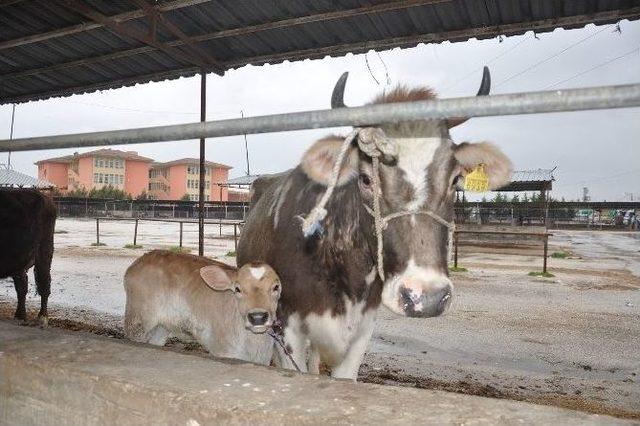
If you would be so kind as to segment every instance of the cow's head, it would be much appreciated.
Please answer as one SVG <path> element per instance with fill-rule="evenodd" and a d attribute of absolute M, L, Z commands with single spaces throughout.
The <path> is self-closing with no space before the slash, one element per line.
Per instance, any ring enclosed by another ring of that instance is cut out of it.
<path fill-rule="evenodd" d="M 276 311 L 281 292 L 280 279 L 274 270 L 267 264 L 259 262 L 245 264 L 237 271 L 226 270 L 217 265 L 209 265 L 200 269 L 200 275 L 207 285 L 217 291 L 233 291 L 236 297 L 240 314 L 244 319 L 246 328 L 255 333 L 263 333 L 272 325 L 276 318 Z"/>
<path fill-rule="evenodd" d="M 380 126 L 396 147 L 397 155 L 381 157 L 380 172 L 380 197 L 382 216 L 397 212 L 429 210 L 448 221 L 453 221 L 455 190 L 466 174 L 480 164 L 484 164 L 491 190 L 510 182 L 512 163 L 497 147 L 488 143 L 452 143 L 448 129 L 464 122 L 464 117 L 446 120 L 421 120 Z M 430 317 L 440 315 L 450 304 L 453 288 L 448 276 L 447 253 L 448 229 L 427 214 L 409 214 L 391 220 L 383 234 L 386 281 L 383 288 L 382 301 L 387 307 L 398 314 L 415 317 Z M 339 176 L 338 185 L 349 188 L 349 184 L 357 191 L 364 205 L 372 206 L 373 196 L 372 159 L 359 150 L 355 142 L 349 152 Z M 343 138 L 329 137 L 315 143 L 303 156 L 302 167 L 309 178 L 323 185 L 328 183 L 332 168 L 342 145 Z M 435 93 L 425 88 L 411 90 L 399 87 L 392 91 L 375 99 L 373 103 L 391 103 L 435 99 Z M 346 76 L 342 75 L 332 97 L 332 107 L 341 107 Z M 478 95 L 488 95 L 490 77 L 486 69 Z M 376 238 L 370 217 L 363 213 L 370 229 L 363 229 L 368 238 Z"/>

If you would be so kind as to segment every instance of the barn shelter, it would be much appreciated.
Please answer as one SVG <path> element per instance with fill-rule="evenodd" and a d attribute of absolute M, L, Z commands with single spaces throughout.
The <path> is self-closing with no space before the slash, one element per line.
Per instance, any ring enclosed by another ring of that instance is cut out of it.
<path fill-rule="evenodd" d="M 50 190 L 56 186 L 45 180 L 36 178 L 17 171 L 6 165 L 0 164 L 0 188 L 36 188 L 42 190 Z"/>
<path fill-rule="evenodd" d="M 607 0 L 603 1 L 547 0 L 504 1 L 470 0 L 325 1 L 227 0 L 118 1 L 97 0 L 53 2 L 45 0 L 0 0 L 0 104 L 25 102 L 201 74 L 201 122 L 205 120 L 207 73 L 222 75 L 227 70 L 243 66 L 318 58 L 431 43 L 518 34 L 528 31 L 543 32 L 559 28 L 579 28 L 589 23 L 602 24 L 640 18 L 640 2 L 635 0 Z M 340 126 L 354 126 L 423 118 L 466 117 L 640 106 L 640 84 L 573 90 L 418 102 L 268 116 L 108 132 L 0 141 L 0 152 L 9 151 L 200 139 L 200 170 L 204 171 L 204 144 L 207 137 Z M 204 174 L 200 174 L 200 255 L 203 251 Z"/>

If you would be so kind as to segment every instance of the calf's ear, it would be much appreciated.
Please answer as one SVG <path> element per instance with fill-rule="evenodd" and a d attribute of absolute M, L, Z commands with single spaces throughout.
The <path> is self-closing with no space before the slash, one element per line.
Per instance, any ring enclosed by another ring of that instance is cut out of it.
<path fill-rule="evenodd" d="M 336 136 L 330 136 L 315 142 L 306 152 L 303 156 L 301 162 L 301 166 L 303 170 L 310 179 L 325 186 L 329 184 L 333 169 L 343 145 L 344 139 Z M 346 183 L 357 175 L 358 167 L 358 154 L 356 146 L 350 146 L 346 154 L 338 177 L 337 185 L 340 186 Z"/>
<path fill-rule="evenodd" d="M 484 164 L 484 170 L 489 179 L 489 189 L 492 190 L 502 187 L 510 182 L 513 171 L 513 167 L 509 158 L 496 146 L 488 142 L 474 143 L 463 142 L 455 147 L 455 157 L 463 169 L 463 175 L 471 171 L 480 164 Z"/>
<path fill-rule="evenodd" d="M 235 275 L 230 272 L 225 270 L 219 266 L 214 265 L 211 265 L 200 268 L 200 276 L 209 287 L 217 291 L 223 291 L 231 289 Z"/>

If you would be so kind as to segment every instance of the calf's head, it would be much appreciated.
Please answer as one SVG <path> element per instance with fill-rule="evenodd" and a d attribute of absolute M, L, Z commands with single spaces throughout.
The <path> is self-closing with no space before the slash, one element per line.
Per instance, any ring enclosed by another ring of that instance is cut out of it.
<path fill-rule="evenodd" d="M 267 263 L 255 262 L 243 266 L 237 271 L 226 270 L 216 265 L 207 266 L 200 269 L 200 274 L 205 283 L 211 288 L 217 291 L 234 291 L 240 314 L 244 319 L 245 328 L 255 333 L 263 333 L 272 326 L 275 320 L 277 307 L 281 292 L 281 285 L 279 277 L 273 269 Z"/>
<path fill-rule="evenodd" d="M 490 189 L 495 189 L 509 182 L 512 171 L 511 161 L 496 147 L 488 143 L 466 143 L 456 144 L 450 139 L 449 128 L 464 122 L 464 117 L 446 120 L 420 120 L 379 126 L 394 147 L 394 154 L 380 156 L 379 179 L 380 185 L 378 189 L 382 216 L 400 212 L 410 213 L 390 220 L 383 233 L 385 280 L 381 302 L 395 313 L 415 317 L 430 317 L 440 315 L 450 305 L 453 289 L 447 269 L 448 229 L 432 217 L 419 212 L 429 210 L 450 223 L 453 219 L 453 207 L 456 187 L 463 181 L 465 175 L 482 163 L 489 178 Z M 362 203 L 371 209 L 373 202 L 373 171 L 371 158 L 363 153 L 355 142 L 349 150 L 338 180 L 338 191 L 355 191 Z M 332 168 L 344 140 L 338 137 L 329 137 L 315 143 L 304 155 L 300 166 L 311 180 L 324 185 L 328 184 Z M 428 88 L 411 90 L 399 87 L 373 101 L 377 104 L 435 99 L 435 94 Z M 372 218 L 363 207 L 360 212 L 360 229 L 371 241 L 371 246 L 375 248 L 375 232 Z M 343 107 L 342 96 L 346 79 L 344 74 L 336 86 L 332 98 L 332 107 Z M 490 77 L 486 69 L 478 95 L 488 94 Z"/>

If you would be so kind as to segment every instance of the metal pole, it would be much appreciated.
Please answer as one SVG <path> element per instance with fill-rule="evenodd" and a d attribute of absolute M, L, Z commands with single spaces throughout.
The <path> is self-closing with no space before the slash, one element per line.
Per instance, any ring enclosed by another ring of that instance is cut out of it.
<path fill-rule="evenodd" d="M 15 112 L 16 104 L 13 104 L 12 107 L 11 123 L 10 128 L 10 141 L 13 140 L 14 126 Z M 11 151 L 8 151 L 8 155 L 7 168 L 11 168 Z"/>
<path fill-rule="evenodd" d="M 547 272 L 547 263 L 548 243 L 548 235 L 545 234 L 544 238 L 544 242 L 543 267 L 543 274 L 546 274 Z"/>
<path fill-rule="evenodd" d="M 183 222 L 180 222 L 179 225 L 180 225 L 179 240 L 179 247 L 182 248 L 183 244 Z"/>
<path fill-rule="evenodd" d="M 246 158 L 246 167 L 247 165 L 246 173 L 248 177 L 250 174 L 250 166 L 249 157 L 248 146 L 247 135 L 245 132 L 244 137 L 245 148 Z M 242 109 L 241 112 L 241 117 L 244 118 L 244 114 Z M 222 201 L 222 197 L 221 195 L 221 199 Z"/>
<path fill-rule="evenodd" d="M 234 251 L 237 252 L 237 226 L 234 222 Z"/>
<path fill-rule="evenodd" d="M 199 242 L 198 250 L 199 256 L 204 256 L 204 200 L 205 196 L 204 192 L 205 188 L 205 137 L 200 137 L 199 170 L 199 212 L 198 216 L 199 220 L 198 222 Z M 201 72 L 201 85 L 200 92 L 201 98 L 200 107 L 200 118 L 201 122 L 206 122 L 206 73 L 203 69 Z"/>
<path fill-rule="evenodd" d="M 454 230 L 454 268 L 458 269 L 458 235 Z"/>
<path fill-rule="evenodd" d="M 134 232 L 133 245 L 136 246 L 137 244 L 137 239 L 138 223 L 138 219 L 136 219 L 135 222 Z"/>
<path fill-rule="evenodd" d="M 99 234 L 99 218 L 96 218 L 96 245 L 100 245 Z"/>
<path fill-rule="evenodd" d="M 458 98 L 390 104 L 371 105 L 360 107 L 281 114 L 206 122 L 79 134 L 16 139 L 11 142 L 6 140 L 0 141 L 0 152 L 113 145 L 184 140 L 248 134 L 287 131 L 316 128 L 374 125 L 404 121 L 458 117 L 494 116 L 633 107 L 640 106 L 640 84 L 589 88 Z"/>

